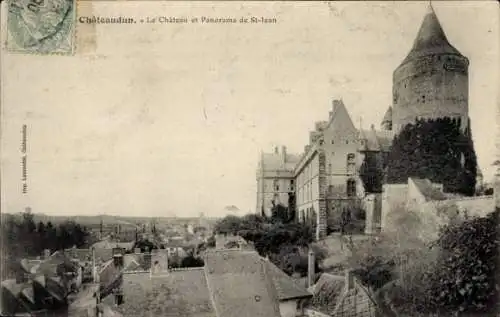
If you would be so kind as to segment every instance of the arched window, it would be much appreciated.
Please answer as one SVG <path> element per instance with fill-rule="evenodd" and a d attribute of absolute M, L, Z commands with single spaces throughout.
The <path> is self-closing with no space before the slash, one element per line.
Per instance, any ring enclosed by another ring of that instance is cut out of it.
<path fill-rule="evenodd" d="M 356 196 L 356 181 L 353 179 L 348 179 L 347 182 L 347 195 L 348 197 L 352 197 Z"/>

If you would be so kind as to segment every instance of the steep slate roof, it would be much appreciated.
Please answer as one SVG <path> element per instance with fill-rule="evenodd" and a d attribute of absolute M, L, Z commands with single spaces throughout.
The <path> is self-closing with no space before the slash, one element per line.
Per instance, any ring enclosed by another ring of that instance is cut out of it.
<path fill-rule="evenodd" d="M 387 122 L 392 122 L 392 108 L 390 105 L 386 112 L 383 118 L 382 123 Z"/>
<path fill-rule="evenodd" d="M 289 170 L 293 170 L 295 166 L 300 160 L 300 155 L 286 153 L 286 159 L 284 165 L 282 161 L 282 157 L 280 153 L 262 153 L 262 162 L 264 171 L 276 170 L 283 169 Z M 261 167 L 262 169 L 262 164 Z"/>
<path fill-rule="evenodd" d="M 134 246 L 136 242 L 115 242 L 107 240 L 103 240 L 95 243 L 91 246 L 97 249 L 112 249 L 118 247 L 123 248 L 127 250 L 131 250 Z"/>
<path fill-rule="evenodd" d="M 393 131 L 384 131 L 372 129 L 359 129 L 359 139 L 365 141 L 361 143 L 359 150 L 362 151 L 375 151 L 380 152 L 378 151 L 386 152 L 390 151 L 390 149 L 394 135 Z"/>
<path fill-rule="evenodd" d="M 273 281 L 275 287 L 280 301 L 294 299 L 299 298 L 303 298 L 312 297 L 312 294 L 308 292 L 305 288 L 300 286 L 289 276 L 267 259 L 262 259 L 267 266 L 267 272 L 271 277 Z"/>
<path fill-rule="evenodd" d="M 20 262 L 21 268 L 27 273 L 34 273 L 34 272 L 39 265 L 40 265 L 42 261 L 40 260 L 22 259 Z"/>
<path fill-rule="evenodd" d="M 410 60 L 424 56 L 438 54 L 451 54 L 463 56 L 457 49 L 450 44 L 431 5 L 430 5 L 422 23 L 411 50 L 407 56 L 401 64 L 404 64 Z"/>
<path fill-rule="evenodd" d="M 123 304 L 114 307 L 113 309 L 125 317 L 149 316 L 153 317 L 162 316 L 170 316 L 175 317 L 182 316 L 205 317 L 215 317 L 216 315 L 211 302 L 203 268 L 171 272 L 163 275 L 154 275 L 152 276 L 148 273 L 125 273 L 123 279 Z M 108 296 L 103 303 L 112 305 L 114 300 L 113 296 Z"/>
<path fill-rule="evenodd" d="M 447 199 L 445 195 L 440 190 L 436 189 L 428 179 L 411 178 L 411 179 L 417 188 L 420 192 L 426 199 L 428 201 L 436 201 L 445 200 Z"/>
<path fill-rule="evenodd" d="M 252 251 L 228 250 L 222 250 L 206 253 L 205 268 L 207 275 L 208 284 L 218 317 L 280 317 L 280 313 L 278 303 L 278 295 L 272 281 L 272 278 L 268 275 L 267 267 L 256 252 Z"/>
<path fill-rule="evenodd" d="M 340 296 L 344 289 L 345 285 L 345 277 L 326 273 L 323 273 L 320 277 L 318 281 L 315 285 L 313 291 L 313 297 L 310 304 L 313 308 L 323 313 L 333 316 L 338 301 Z"/>
<path fill-rule="evenodd" d="M 71 258 L 74 259 L 78 260 L 80 262 L 91 262 L 92 260 L 92 253 L 91 249 L 70 248 L 65 250 L 65 254 Z"/>
<path fill-rule="evenodd" d="M 331 315 L 336 317 L 349 316 L 354 316 L 377 317 L 383 315 L 383 311 L 380 310 L 379 306 L 374 297 L 367 289 L 362 286 L 357 282 L 354 282 L 354 287 L 348 290 L 344 293 L 338 298 L 338 302 L 334 314 Z"/>

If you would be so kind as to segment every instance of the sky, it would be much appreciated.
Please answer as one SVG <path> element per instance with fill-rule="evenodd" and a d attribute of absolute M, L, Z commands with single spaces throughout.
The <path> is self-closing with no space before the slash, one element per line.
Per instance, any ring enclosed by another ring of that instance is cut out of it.
<path fill-rule="evenodd" d="M 274 146 L 286 145 L 289 152 L 301 153 L 315 121 L 327 119 L 333 99 L 342 98 L 356 126 L 378 125 L 392 100 L 392 73 L 409 51 L 428 6 L 428 2 L 251 2 L 226 2 L 96 1 L 82 3 L 80 14 L 144 18 L 148 16 L 223 17 L 261 16 L 276 17 L 278 23 L 263 25 L 195 25 L 149 24 L 78 26 L 77 35 L 80 46 L 74 56 L 44 56 L 2 53 L 2 83 L 1 188 L 3 212 L 19 212 L 29 205 L 35 213 L 59 215 L 194 216 L 202 212 L 210 217 L 227 214 L 226 206 L 234 205 L 242 212 L 253 212 L 256 204 L 256 185 L 255 172 L 260 150 L 271 152 Z M 499 24 L 497 2 L 433 2 L 433 6 L 450 42 L 470 60 L 469 105 L 473 136 L 480 166 L 487 179 L 493 175 L 491 164 L 496 158 L 495 142 L 499 56 Z M 21 130 L 24 123 L 28 128 L 27 172 L 28 176 L 28 194 L 21 194 Z"/>

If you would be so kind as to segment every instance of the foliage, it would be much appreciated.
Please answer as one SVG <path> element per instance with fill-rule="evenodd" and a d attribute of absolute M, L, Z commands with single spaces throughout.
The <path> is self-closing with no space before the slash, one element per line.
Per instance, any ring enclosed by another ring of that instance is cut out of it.
<path fill-rule="evenodd" d="M 270 255 L 270 260 L 276 265 L 280 268 L 286 273 L 290 275 L 298 273 L 301 277 L 307 276 L 308 272 L 308 251 L 310 250 L 306 247 L 302 247 L 291 244 L 286 244 L 281 247 L 280 251 L 276 254 L 274 253 Z M 325 259 L 326 255 L 326 251 L 317 246 L 310 245 L 313 249 L 315 257 L 315 273 L 320 271 L 319 263 Z"/>
<path fill-rule="evenodd" d="M 272 222 L 279 223 L 288 223 L 290 218 L 289 214 L 288 213 L 288 208 L 281 204 L 273 204 L 273 206 L 271 209 L 271 218 Z"/>
<path fill-rule="evenodd" d="M 210 248 L 214 248 L 216 245 L 215 237 L 214 236 L 210 236 L 207 240 L 207 247 Z"/>
<path fill-rule="evenodd" d="M 229 242 L 225 243 L 224 247 L 229 249 L 233 248 L 237 248 L 239 247 L 239 243 L 236 241 L 227 241 Z"/>
<path fill-rule="evenodd" d="M 415 124 L 407 124 L 399 134 L 395 136 L 388 158 L 387 183 L 406 183 L 409 177 L 427 178 L 433 182 L 443 184 L 445 192 L 459 193 L 470 196 L 474 194 L 477 170 L 477 161 L 470 131 L 461 132 L 459 120 L 446 118 L 431 120 L 417 120 Z"/>
<path fill-rule="evenodd" d="M 175 254 L 169 257 L 169 267 L 172 268 L 180 268 L 199 267 L 203 267 L 204 265 L 204 260 L 199 257 L 191 253 L 184 257 L 181 257 Z"/>
<path fill-rule="evenodd" d="M 428 249 L 425 242 L 420 239 L 419 233 L 422 229 L 421 220 L 417 214 L 400 206 L 395 206 L 393 210 L 387 215 L 387 220 L 396 231 L 392 231 L 388 230 L 383 234 L 374 239 L 357 244 L 352 251 L 349 260 L 350 265 L 354 268 L 354 272 L 360 279 L 363 283 L 374 290 L 378 289 L 393 279 L 405 277 L 406 269 L 409 268 L 408 263 L 415 259 L 419 259 L 419 251 Z"/>
<path fill-rule="evenodd" d="M 304 271 L 302 263 L 305 254 L 303 250 L 307 248 L 314 239 L 313 228 L 305 224 L 275 222 L 271 219 L 267 219 L 256 215 L 248 215 L 243 217 L 228 216 L 221 220 L 217 223 L 214 230 L 216 234 L 232 234 L 240 236 L 247 241 L 252 242 L 257 252 L 262 256 L 269 256 L 270 260 L 279 267 L 284 268 L 287 273 L 291 274 L 293 270 L 297 269 L 301 275 Z M 316 256 L 318 262 L 321 257 Z M 288 249 L 290 253 L 283 251 Z"/>
<path fill-rule="evenodd" d="M 450 310 L 481 312 L 488 312 L 494 305 L 497 298 L 496 285 L 497 260 L 499 243 L 498 236 L 498 218 L 499 214 L 498 210 L 483 218 L 474 218 L 459 224 L 453 224 L 445 227 L 438 241 L 440 253 L 437 265 L 438 270 L 432 276 L 432 287 L 429 291 L 437 306 Z"/>
<path fill-rule="evenodd" d="M 360 280 L 364 284 L 373 290 L 377 290 L 395 277 L 395 269 L 396 265 L 394 257 L 390 251 L 391 245 L 384 241 L 369 241 L 364 244 L 360 245 L 352 250 L 349 260 L 349 265 L 353 268 L 353 272 Z"/>
<path fill-rule="evenodd" d="M 498 238 L 498 221 L 499 211 L 497 210 L 486 217 L 469 219 L 460 223 L 456 222 L 448 225 L 443 228 L 437 241 L 432 249 L 412 257 L 419 259 L 414 267 L 408 271 L 408 276 L 392 293 L 391 297 L 398 307 L 403 307 L 406 312 L 432 313 L 449 312 L 455 313 L 459 312 L 477 314 L 487 316 L 496 310 L 495 304 L 498 296 L 496 275 L 497 269 L 497 260 L 499 243 Z"/>
<path fill-rule="evenodd" d="M 383 169 L 377 158 L 377 153 L 371 152 L 367 152 L 361 165 L 360 170 L 360 177 L 364 185 L 365 193 L 382 193 L 383 175 Z"/>
<path fill-rule="evenodd" d="M 297 214 L 296 207 L 296 194 L 293 192 L 289 192 L 288 203 L 288 222 L 292 222 L 296 220 L 297 217 L 296 212 Z"/>
<path fill-rule="evenodd" d="M 158 249 L 158 247 L 152 242 L 147 239 L 143 239 L 145 240 L 139 240 L 135 242 L 134 247 L 135 248 L 140 248 L 141 252 L 145 252 L 150 251 L 154 249 Z"/>
<path fill-rule="evenodd" d="M 220 220 L 216 223 L 214 228 L 214 232 L 220 234 L 230 234 L 235 235 L 242 231 L 247 230 L 251 231 L 260 230 L 262 226 L 266 221 L 263 217 L 256 215 L 250 214 L 252 215 L 246 215 L 242 217 L 239 217 L 231 215 L 227 216 Z"/>
<path fill-rule="evenodd" d="M 21 214 L 20 218 L 15 215 L 2 215 L 2 241 L 3 245 L 2 252 L 2 257 L 6 259 L 4 268 L 2 271 L 2 279 L 12 275 L 15 269 L 14 263 L 22 258 L 29 257 L 41 256 L 46 248 L 52 251 L 75 247 L 88 247 L 90 234 L 86 228 L 72 221 L 66 221 L 54 226 L 51 222 L 45 223 L 41 222 L 35 223 L 34 215 L 28 211 Z"/>
<path fill-rule="evenodd" d="M 194 255 L 189 255 L 185 257 L 184 257 L 181 262 L 181 267 L 185 268 L 190 267 L 202 267 L 204 266 L 204 262 L 201 258 L 193 256 Z"/>

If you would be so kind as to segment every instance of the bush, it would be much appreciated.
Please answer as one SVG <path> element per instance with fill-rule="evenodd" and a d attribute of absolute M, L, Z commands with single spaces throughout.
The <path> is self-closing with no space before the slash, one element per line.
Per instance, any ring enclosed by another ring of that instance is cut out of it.
<path fill-rule="evenodd" d="M 406 183 L 409 177 L 427 178 L 433 182 L 443 184 L 445 191 L 472 196 L 475 191 L 477 168 L 477 160 L 469 129 L 463 133 L 460 129 L 460 122 L 454 119 L 446 118 L 432 120 L 417 120 L 415 124 L 407 124 L 394 139 L 388 158 L 387 173 L 387 183 Z"/>
<path fill-rule="evenodd" d="M 495 312 L 498 295 L 496 278 L 499 242 L 498 237 L 498 218 L 499 214 L 498 210 L 485 217 L 470 219 L 460 223 L 452 223 L 444 227 L 434 247 L 426 253 L 413 255 L 411 259 L 418 259 L 414 266 L 406 270 L 407 276 L 397 287 L 390 292 L 391 300 L 398 308 L 410 314 L 421 313 L 467 313 L 488 316 Z"/>

